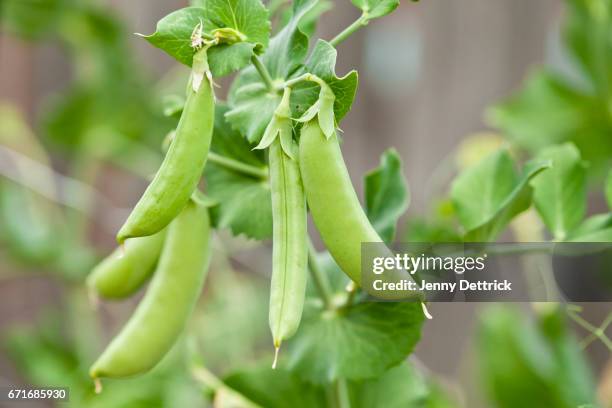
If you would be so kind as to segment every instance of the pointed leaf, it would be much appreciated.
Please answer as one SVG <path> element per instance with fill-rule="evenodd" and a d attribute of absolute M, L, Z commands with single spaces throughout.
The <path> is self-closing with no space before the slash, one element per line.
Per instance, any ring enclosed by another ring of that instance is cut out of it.
<path fill-rule="evenodd" d="M 192 45 L 192 36 L 197 25 L 203 23 L 203 33 L 212 35 L 214 30 L 230 28 L 240 33 L 244 37 L 243 41 L 215 46 L 209 50 L 209 58 L 210 66 L 213 76 L 223 76 L 242 68 L 248 63 L 253 52 L 258 52 L 264 49 L 268 42 L 270 26 L 266 10 L 259 0 L 208 0 L 200 7 L 186 7 L 169 14 L 159 21 L 155 33 L 145 37 L 151 44 L 163 50 L 179 61 L 187 65 L 191 65 L 194 52 Z"/>
<path fill-rule="evenodd" d="M 571 234 L 568 240 L 570 242 L 612 242 L 612 211 L 611 213 L 594 215 L 588 218 L 583 222 Z"/>
<path fill-rule="evenodd" d="M 268 125 L 265 130 L 264 134 L 259 143 L 254 149 L 259 150 L 265 149 L 269 147 L 274 141 L 277 137 L 280 132 L 280 129 L 277 122 L 273 119 Z"/>
<path fill-rule="evenodd" d="M 581 159 L 578 149 L 573 144 L 568 143 L 550 147 L 542 151 L 537 157 L 541 160 L 550 160 L 552 164 L 550 169 L 537 176 L 531 183 L 534 190 L 533 200 L 537 210 L 547 227 L 557 240 L 563 240 L 583 220 L 586 210 L 587 193 L 586 188 L 586 169 Z"/>
<path fill-rule="evenodd" d="M 512 192 L 506 198 L 499 207 L 498 211 L 487 221 L 482 225 L 468 232 L 464 238 L 465 241 L 478 242 L 485 242 L 493 240 L 499 235 L 515 216 L 528 209 L 531 205 L 532 191 L 529 183 L 536 175 L 550 167 L 550 163 L 546 162 L 534 162 L 526 166 L 521 177 Z"/>
<path fill-rule="evenodd" d="M 528 182 L 541 171 L 549 167 L 548 163 L 535 162 L 526 167 L 521 176 L 516 173 L 513 162 L 506 149 L 502 149 L 488 156 L 475 166 L 461 173 L 453 183 L 451 191 L 451 198 L 460 221 L 466 231 L 465 240 L 470 241 L 479 241 L 486 242 L 496 237 L 510 221 L 515 216 L 528 208 L 531 203 L 531 189 Z"/>
<path fill-rule="evenodd" d="M 518 176 L 515 171 L 514 164 L 506 149 L 501 149 L 487 156 L 476 165 L 460 173 L 453 183 L 451 190 L 451 197 L 459 219 L 465 230 L 471 230 L 482 225 L 495 215 L 503 203 L 512 192 L 518 181 Z"/>
<path fill-rule="evenodd" d="M 393 149 L 388 149 L 381 157 L 380 166 L 366 174 L 364 181 L 365 187 L 365 197 L 367 214 L 374 227 L 381 237 L 386 242 L 392 242 L 394 238 L 396 229 L 397 221 L 406 210 L 409 202 L 409 195 L 407 183 L 403 175 L 401 159 L 398 153 Z"/>

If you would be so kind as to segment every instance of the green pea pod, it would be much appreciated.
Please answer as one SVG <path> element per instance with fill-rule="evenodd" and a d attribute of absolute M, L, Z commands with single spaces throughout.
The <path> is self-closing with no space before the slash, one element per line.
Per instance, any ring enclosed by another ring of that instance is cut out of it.
<path fill-rule="evenodd" d="M 328 250 L 343 271 L 357 284 L 361 285 L 361 242 L 383 242 L 372 226 L 362 208 L 351 182 L 349 174 L 344 162 L 336 134 L 326 137 L 319 125 L 319 121 L 315 118 L 302 127 L 299 143 L 299 164 L 308 205 L 314 221 Z"/>
<path fill-rule="evenodd" d="M 166 233 L 166 228 L 158 233 L 150 236 L 130 239 L 125 242 L 123 248 L 118 248 L 111 254 L 97 265 L 87 279 L 87 285 L 92 293 L 105 299 L 120 299 L 128 297 L 139 289 L 151 275 L 154 270 L 160 255 Z"/>
<path fill-rule="evenodd" d="M 201 49 L 194 57 L 192 75 L 185 105 L 172 143 L 159 170 L 123 226 L 118 233 L 117 239 L 120 244 L 128 238 L 152 235 L 163 229 L 178 215 L 189 199 L 199 181 L 206 162 L 211 142 L 214 120 L 214 98 L 206 56 L 206 49 Z M 202 80 L 207 76 L 209 80 Z"/>
<path fill-rule="evenodd" d="M 202 288 L 209 262 L 210 226 L 207 208 L 193 201 L 189 201 L 182 211 L 169 226 L 157 269 L 145 296 L 128 322 L 90 369 L 90 376 L 96 380 L 101 377 L 124 377 L 144 373 L 156 365 L 170 349 L 181 333 L 193 309 Z"/>
<path fill-rule="evenodd" d="M 307 279 L 307 222 L 306 201 L 295 151 L 297 147 L 291 138 L 292 125 L 290 117 L 289 100 L 289 88 L 287 88 L 282 101 L 275 113 L 275 117 L 266 130 L 266 134 L 273 133 L 273 139 L 269 147 L 270 186 L 272 195 L 273 225 L 273 265 L 269 312 L 269 322 L 276 351 L 280 348 L 282 341 L 292 336 L 298 329 L 303 309 Z M 290 149 L 288 153 L 285 149 Z"/>

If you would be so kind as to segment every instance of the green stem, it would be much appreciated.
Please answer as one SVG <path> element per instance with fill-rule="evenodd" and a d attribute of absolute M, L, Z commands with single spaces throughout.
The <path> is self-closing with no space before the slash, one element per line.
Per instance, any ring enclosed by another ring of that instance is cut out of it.
<path fill-rule="evenodd" d="M 609 339 L 605 333 L 606 322 L 609 326 L 608 318 L 601 327 L 596 327 L 584 319 L 576 313 L 570 310 L 569 309 L 568 314 L 575 322 L 596 337 L 612 352 L 612 340 Z"/>
<path fill-rule="evenodd" d="M 234 171 L 256 178 L 265 180 L 268 176 L 268 172 L 266 168 L 262 167 L 258 167 L 240 162 L 236 160 L 218 154 L 213 152 L 209 152 L 208 158 L 210 162 L 219 165 L 228 169 Z"/>
<path fill-rule="evenodd" d="M 317 257 L 317 252 L 313 245 L 311 240 L 309 240 L 308 247 L 308 267 L 316 287 L 324 303 L 326 309 L 333 309 L 333 303 L 331 291 L 329 287 L 329 283 L 319 264 Z"/>
<path fill-rule="evenodd" d="M 288 88 L 292 87 L 296 85 L 300 82 L 307 81 L 311 81 L 316 82 L 319 84 L 323 81 L 315 75 L 310 73 L 306 73 L 304 74 L 303 74 L 298 77 L 288 80 L 282 85 L 280 89 Z"/>
<path fill-rule="evenodd" d="M 231 395 L 236 401 L 240 401 L 242 407 L 249 408 L 261 408 L 261 406 L 253 402 L 242 394 L 228 386 L 211 372 L 201 365 L 192 367 L 192 375 L 194 379 L 216 393 L 219 392 L 223 392 L 227 395 Z"/>
<path fill-rule="evenodd" d="M 276 92 L 276 88 L 275 87 L 272 79 L 267 69 L 263 63 L 256 54 L 251 57 L 251 61 L 266 85 L 269 91 Z"/>
<path fill-rule="evenodd" d="M 361 28 L 367 25 L 369 21 L 366 15 L 362 14 L 359 18 L 337 35 L 331 40 L 330 39 L 330 44 L 335 47 L 345 40 L 355 32 Z"/>
<path fill-rule="evenodd" d="M 350 399 L 348 391 L 348 387 L 345 378 L 339 378 L 335 384 L 337 403 L 338 408 L 350 408 Z"/>

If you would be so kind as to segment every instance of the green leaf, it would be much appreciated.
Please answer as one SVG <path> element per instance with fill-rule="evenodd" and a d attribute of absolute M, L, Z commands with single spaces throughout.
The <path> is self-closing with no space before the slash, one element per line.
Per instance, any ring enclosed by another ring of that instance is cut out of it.
<path fill-rule="evenodd" d="M 399 5 L 399 0 L 351 0 L 354 5 L 362 11 L 363 15 L 366 20 L 370 20 L 382 17 L 389 14 L 395 10 Z"/>
<path fill-rule="evenodd" d="M 439 220 L 435 219 L 431 220 L 418 218 L 413 218 L 408 221 L 405 234 L 402 242 L 427 243 L 433 243 L 437 242 L 442 243 L 462 242 L 462 238 L 451 224 L 443 220 Z"/>
<path fill-rule="evenodd" d="M 392 242 L 394 238 L 398 219 L 405 212 L 408 207 L 409 201 L 409 195 L 407 183 L 402 172 L 402 165 L 401 158 L 395 149 L 388 149 L 381 157 L 380 166 L 366 174 L 364 181 L 365 187 L 366 208 L 368 217 L 376 230 L 385 242 Z"/>
<path fill-rule="evenodd" d="M 610 40 L 612 33 L 612 6 L 608 0 L 593 1 L 569 0 L 565 2 L 568 6 L 567 20 L 564 29 L 564 39 L 570 51 L 578 62 L 580 67 L 587 77 L 593 88 L 604 97 L 612 93 L 612 44 Z"/>
<path fill-rule="evenodd" d="M 300 22 L 299 27 L 300 31 L 301 31 L 309 37 L 312 37 L 315 33 L 317 26 L 322 15 L 335 7 L 333 1 L 323 0 L 318 0 L 315 5 L 304 17 Z"/>
<path fill-rule="evenodd" d="M 323 40 L 318 40 L 303 69 L 296 73 L 294 76 L 298 76 L 303 73 L 309 72 L 324 80 L 330 87 L 335 95 L 334 108 L 335 119 L 338 124 L 349 111 L 355 98 L 358 82 L 358 75 L 355 70 L 351 71 L 342 77 L 338 77 L 335 72 L 335 68 L 337 56 L 337 51 L 331 44 Z M 295 117 L 299 117 L 318 99 L 320 86 L 312 82 L 307 82 L 295 87 L 292 100 L 293 113 Z"/>
<path fill-rule="evenodd" d="M 571 337 L 567 328 L 538 327 L 522 317 L 522 313 L 510 308 L 497 306 L 488 310 L 483 315 L 478 334 L 478 348 L 483 380 L 495 405 L 501 408 L 523 406 L 525 401 L 529 401 L 530 406 L 568 408 L 595 402 L 590 376 L 576 343 Z M 543 326 L 548 326 L 550 322 L 543 322 Z"/>
<path fill-rule="evenodd" d="M 610 213 L 594 215 L 588 218 L 583 222 L 573 231 L 568 239 L 569 242 L 612 242 L 612 212 Z"/>
<path fill-rule="evenodd" d="M 569 327 L 565 311 L 559 307 L 540 311 L 539 322 L 539 329 L 552 351 L 554 355 L 559 368 L 556 372 L 556 382 L 559 386 L 563 399 L 577 405 L 586 403 L 595 402 L 595 385 L 593 375 L 578 343 Z"/>
<path fill-rule="evenodd" d="M 256 47 L 251 43 L 242 42 L 230 45 L 224 44 L 213 47 L 208 51 L 209 66 L 213 77 L 221 77 L 237 71 L 248 65 Z"/>
<path fill-rule="evenodd" d="M 504 102 L 491 108 L 487 112 L 487 119 L 493 126 L 502 129 L 506 135 L 521 146 L 533 150 L 537 150 L 548 145 L 560 143 L 569 139 L 578 131 L 592 125 L 590 118 L 597 107 L 598 101 L 568 86 L 562 78 L 545 70 L 533 72 L 528 78 L 520 91 Z"/>
<path fill-rule="evenodd" d="M 320 384 L 333 382 L 339 378 L 351 380 L 362 380 L 380 376 L 391 367 L 401 362 L 410 354 L 420 337 L 420 332 L 424 317 L 419 303 L 408 302 L 389 303 L 365 302 L 334 311 L 327 311 L 314 304 L 307 304 L 301 327 L 296 336 L 290 343 L 287 367 L 303 379 L 309 382 Z"/>
<path fill-rule="evenodd" d="M 533 198 L 535 206 L 547 227 L 557 240 L 563 240 L 581 222 L 585 215 L 587 195 L 586 186 L 586 168 L 581 159 L 579 150 L 571 142 L 562 145 L 554 146 L 542 150 L 538 157 L 541 161 L 550 160 L 552 165 L 550 169 L 534 178 L 531 183 L 534 190 Z"/>
<path fill-rule="evenodd" d="M 244 234 L 248 237 L 256 239 L 264 239 L 270 237 L 272 233 L 272 220 L 271 199 L 269 186 L 266 180 L 259 179 L 226 169 L 209 161 L 205 170 L 207 185 L 206 191 L 209 196 L 216 200 L 219 204 L 211 209 L 212 216 L 214 225 L 218 228 L 230 228 L 234 235 Z M 265 169 L 265 162 L 262 151 L 252 151 L 253 147 L 223 119 L 228 107 L 218 103 L 215 113 L 215 126 L 212 147 L 212 151 L 240 162 Z"/>
<path fill-rule="evenodd" d="M 226 115 L 227 119 L 235 129 L 239 130 L 251 143 L 256 144 L 260 141 L 264 131 L 281 99 L 280 93 L 268 90 L 259 75 L 253 67 L 248 67 L 242 71 L 230 89 L 229 104 L 231 108 Z M 300 31 L 299 26 L 301 21 L 316 4 L 317 0 L 304 0 L 294 2 L 292 18 L 284 28 L 275 36 L 271 40 L 268 48 L 262 57 L 262 61 L 275 83 L 283 82 L 291 76 L 299 67 L 303 63 L 308 51 L 308 37 Z"/>
<path fill-rule="evenodd" d="M 215 46 L 210 49 L 208 55 L 209 63 L 213 76 L 220 77 L 236 71 L 247 65 L 253 53 L 262 52 L 268 42 L 270 27 L 267 11 L 259 0 L 208 0 L 200 7 L 186 7 L 169 14 L 159 21 L 155 33 L 145 37 L 151 44 L 163 50 L 182 63 L 190 66 L 194 52 L 191 38 L 195 28 L 202 22 L 204 34 L 212 35 L 216 29 L 230 28 L 238 32 L 246 38 L 242 41 Z"/>
<path fill-rule="evenodd" d="M 307 384 L 287 370 L 280 368 L 273 370 L 269 364 L 260 364 L 256 367 L 233 373 L 224 379 L 225 384 L 260 406 L 268 408 L 284 408 L 288 406 L 299 408 L 324 407 L 326 403 L 324 390 L 318 387 Z"/>
<path fill-rule="evenodd" d="M 531 189 L 528 184 L 529 180 L 541 171 L 547 168 L 548 164 L 534 163 L 526 168 L 521 176 L 516 173 L 513 162 L 507 150 L 502 149 L 484 158 L 480 163 L 461 173 L 452 184 L 451 198 L 459 219 L 467 233 L 465 239 L 469 241 L 489 241 L 496 237 L 510 221 L 515 216 L 528 208 L 531 202 Z"/>
<path fill-rule="evenodd" d="M 507 138 L 519 146 L 531 151 L 536 152 L 545 147 L 569 141 L 573 142 L 579 149 L 583 158 L 592 164 L 595 171 L 610 160 L 612 153 L 612 143 L 609 136 L 610 128 L 606 104 L 596 97 L 577 90 L 557 75 L 541 69 L 529 76 L 522 89 L 506 101 L 487 110 L 487 121 L 494 127 L 501 129 Z"/>
<path fill-rule="evenodd" d="M 378 378 L 361 382 L 353 382 L 349 384 L 351 407 L 360 408 L 415 408 L 419 407 L 436 408 L 449 408 L 458 406 L 447 398 L 436 384 L 429 380 L 410 363 L 404 362 L 386 372 Z"/>
<path fill-rule="evenodd" d="M 185 65 L 191 66 L 194 53 L 191 43 L 191 37 L 195 28 L 201 21 L 204 25 L 204 30 L 209 31 L 212 24 L 206 20 L 206 13 L 204 9 L 200 7 L 189 7 L 177 10 L 167 15 L 158 21 L 155 33 L 143 37 L 154 46 L 161 49 Z"/>
<path fill-rule="evenodd" d="M 359 382 L 348 382 L 348 388 L 351 407 L 358 408 L 415 408 L 419 407 L 442 408 L 454 407 L 448 401 L 441 393 L 436 386 L 429 381 L 409 363 L 402 363 L 384 373 L 380 378 Z M 288 370 L 280 369 L 272 370 L 268 365 L 259 364 L 254 367 L 234 372 L 224 379 L 225 384 L 259 406 L 269 408 L 283 408 L 290 406 L 297 408 L 304 407 L 323 407 L 330 406 L 328 395 L 325 388 L 304 382 Z M 274 384 L 274 390 L 270 391 L 270 384 Z"/>
<path fill-rule="evenodd" d="M 463 171 L 454 181 L 451 188 L 451 197 L 459 219 L 464 228 L 469 231 L 483 224 L 495 215 L 504 201 L 511 193 L 517 184 L 518 178 L 514 167 L 514 163 L 506 149 L 500 149 L 492 154 L 488 155 L 476 165 Z"/>
<path fill-rule="evenodd" d="M 318 24 L 322 14 L 334 8 L 334 5 L 332 1 L 324 0 L 317 0 L 315 4 L 300 21 L 299 26 L 300 31 L 310 38 L 314 35 Z M 293 14 L 292 8 L 288 7 L 279 13 L 279 21 L 276 28 L 280 31 L 284 27 L 285 27 L 290 20 Z M 283 0 L 273 0 L 274 2 Z"/>
<path fill-rule="evenodd" d="M 538 174 L 550 167 L 550 163 L 539 162 L 535 161 L 526 166 L 518 182 L 513 190 L 507 197 L 500 206 L 497 212 L 490 219 L 480 226 L 470 231 L 465 235 L 464 240 L 471 242 L 487 242 L 496 238 L 510 222 L 516 216 L 529 208 L 531 204 L 532 194 L 532 190 L 529 185 L 529 181 Z"/>
<path fill-rule="evenodd" d="M 286 79 L 303 63 L 308 51 L 308 44 L 309 38 L 300 30 L 300 26 L 304 20 L 317 4 L 317 0 L 297 0 L 293 2 L 293 13 L 291 18 L 285 27 L 276 35 L 271 40 L 267 51 L 263 56 L 263 60 L 273 79 Z"/>
<path fill-rule="evenodd" d="M 612 208 L 612 169 L 609 170 L 606 181 L 605 190 L 605 194 L 608 205 L 611 210 Z"/>

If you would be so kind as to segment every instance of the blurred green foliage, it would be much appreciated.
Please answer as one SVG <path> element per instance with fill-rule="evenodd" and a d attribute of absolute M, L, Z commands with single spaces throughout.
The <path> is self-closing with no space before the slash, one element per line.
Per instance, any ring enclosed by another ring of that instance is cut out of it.
<path fill-rule="evenodd" d="M 487 387 L 496 406 L 502 408 L 524 406 L 543 407 L 570 408 L 595 403 L 595 388 L 592 376 L 577 343 L 567 326 L 566 317 L 560 308 L 553 305 L 546 306 L 553 306 L 541 311 L 536 322 L 530 321 L 517 310 L 500 306 L 491 308 L 482 316 L 478 336 L 478 347 L 482 381 Z"/>
<path fill-rule="evenodd" d="M 536 152 L 548 146 L 569 141 L 576 145 L 584 158 L 591 163 L 591 178 L 601 179 L 611 164 L 612 158 L 612 57 L 612 2 L 608 0 L 566 0 L 568 10 L 563 33 L 565 48 L 580 71 L 580 80 L 576 81 L 558 73 L 552 68 L 544 67 L 533 72 L 519 91 L 509 99 L 491 108 L 488 112 L 488 119 L 491 125 L 501 130 L 511 142 L 531 152 Z"/>

